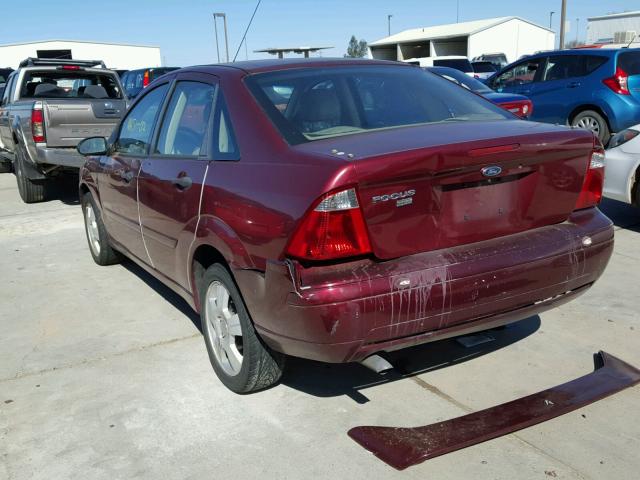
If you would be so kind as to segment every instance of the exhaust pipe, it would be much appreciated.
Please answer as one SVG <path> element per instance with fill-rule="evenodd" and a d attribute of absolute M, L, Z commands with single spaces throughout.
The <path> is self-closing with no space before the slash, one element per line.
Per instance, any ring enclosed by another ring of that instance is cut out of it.
<path fill-rule="evenodd" d="M 359 362 L 364 366 L 377 373 L 378 374 L 382 374 L 394 369 L 393 365 L 391 365 L 387 360 L 376 354 L 374 354 Z"/>

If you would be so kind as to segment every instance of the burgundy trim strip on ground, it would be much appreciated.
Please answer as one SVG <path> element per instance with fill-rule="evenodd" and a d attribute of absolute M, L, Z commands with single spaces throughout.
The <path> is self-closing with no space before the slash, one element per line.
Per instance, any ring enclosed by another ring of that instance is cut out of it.
<path fill-rule="evenodd" d="M 449 420 L 415 428 L 404 428 L 365 426 L 352 428 L 348 433 L 350 437 L 385 462 L 397 469 L 401 470 L 429 459 L 525 428 L 564 414 L 606 397 L 624 389 L 640 383 L 640 370 L 605 352 L 601 351 L 594 355 L 595 368 L 594 372 L 563 384 L 510 402 Z"/>

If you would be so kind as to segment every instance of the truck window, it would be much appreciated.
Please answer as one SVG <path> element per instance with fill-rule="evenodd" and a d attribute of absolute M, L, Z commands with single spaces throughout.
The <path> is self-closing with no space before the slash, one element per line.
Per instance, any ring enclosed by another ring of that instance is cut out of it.
<path fill-rule="evenodd" d="M 118 85 L 115 75 L 92 73 L 77 71 L 49 70 L 51 71 L 26 71 L 19 98 L 68 98 L 119 99 L 123 97 Z"/>

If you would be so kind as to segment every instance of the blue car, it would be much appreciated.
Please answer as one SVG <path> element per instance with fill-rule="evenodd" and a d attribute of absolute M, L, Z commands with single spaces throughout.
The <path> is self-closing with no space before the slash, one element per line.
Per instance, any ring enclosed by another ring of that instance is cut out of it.
<path fill-rule="evenodd" d="M 517 94 L 496 92 L 492 90 L 480 81 L 456 69 L 448 67 L 425 67 L 424 70 L 434 73 L 467 89 L 495 103 L 501 107 L 522 118 L 528 119 L 532 112 L 532 102 L 525 96 Z"/>
<path fill-rule="evenodd" d="M 531 119 L 537 121 L 573 125 L 591 130 L 606 144 L 611 134 L 640 123 L 640 49 L 601 49 L 593 48 L 543 52 L 523 58 L 507 66 L 487 80 L 487 85 L 496 91 L 527 95 L 532 100 L 534 107 Z"/>

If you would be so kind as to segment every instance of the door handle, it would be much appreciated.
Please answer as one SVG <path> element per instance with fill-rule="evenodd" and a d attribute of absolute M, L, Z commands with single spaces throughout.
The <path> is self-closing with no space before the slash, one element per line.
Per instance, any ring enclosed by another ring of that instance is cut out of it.
<path fill-rule="evenodd" d="M 576 81 L 577 82 L 572 82 L 567 85 L 567 88 L 576 88 L 581 86 L 581 83 Z"/>
<path fill-rule="evenodd" d="M 184 190 L 183 191 L 188 189 L 192 186 L 193 182 L 191 178 L 190 177 L 185 175 L 186 176 L 180 176 L 174 179 L 172 183 L 180 190 Z"/>
<path fill-rule="evenodd" d="M 127 183 L 131 182 L 134 176 L 134 172 L 127 170 L 128 171 L 122 170 L 118 170 L 114 172 L 116 176 L 120 178 L 123 182 Z"/>

